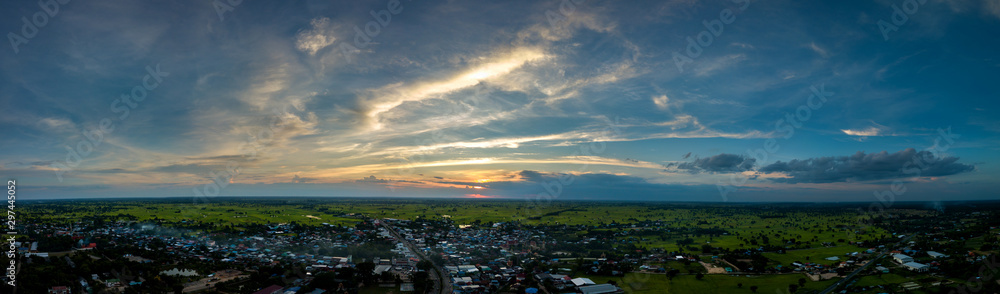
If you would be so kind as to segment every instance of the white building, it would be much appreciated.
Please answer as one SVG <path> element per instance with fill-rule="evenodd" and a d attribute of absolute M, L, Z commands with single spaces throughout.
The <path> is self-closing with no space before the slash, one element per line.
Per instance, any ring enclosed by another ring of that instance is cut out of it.
<path fill-rule="evenodd" d="M 572 283 L 577 287 L 589 285 L 595 285 L 596 283 L 591 280 L 587 278 L 576 278 L 571 280 Z"/>
<path fill-rule="evenodd" d="M 936 259 L 937 258 L 941 258 L 948 257 L 948 255 L 939 252 L 933 251 L 928 251 L 927 254 L 931 257 Z"/>
<path fill-rule="evenodd" d="M 924 272 L 928 270 L 929 270 L 929 265 L 913 262 L 909 262 L 902 264 L 902 266 L 912 271 L 920 272 Z"/>
<path fill-rule="evenodd" d="M 902 254 L 894 254 L 893 257 L 894 261 L 895 261 L 900 264 L 903 264 L 914 261 L 912 257 Z"/>

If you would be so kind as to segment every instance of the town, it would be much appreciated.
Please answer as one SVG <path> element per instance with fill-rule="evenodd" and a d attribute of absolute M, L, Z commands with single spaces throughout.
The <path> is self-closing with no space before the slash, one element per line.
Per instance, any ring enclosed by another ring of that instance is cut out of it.
<path fill-rule="evenodd" d="M 957 204 L 940 211 L 917 204 L 901 204 L 884 217 L 859 225 L 856 213 L 849 205 L 755 204 L 720 204 L 552 203 L 535 216 L 500 216 L 519 209 L 520 201 L 460 201 L 426 200 L 361 202 L 350 200 L 296 199 L 243 200 L 232 199 L 201 205 L 152 200 L 120 204 L 110 200 L 89 202 L 85 205 L 54 202 L 24 204 L 23 227 L 14 244 L 18 255 L 17 290 L 26 293 L 583 293 L 860 293 L 908 292 L 933 293 L 957 289 L 997 289 L 996 260 L 998 226 L 997 203 Z M 121 208 L 138 206 L 152 213 L 136 216 Z M 234 219 L 225 223 L 213 217 Z"/>

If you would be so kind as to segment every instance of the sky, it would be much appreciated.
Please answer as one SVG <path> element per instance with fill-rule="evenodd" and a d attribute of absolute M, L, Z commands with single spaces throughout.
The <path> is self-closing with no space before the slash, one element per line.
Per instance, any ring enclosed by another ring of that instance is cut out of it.
<path fill-rule="evenodd" d="M 310 1 L 82 1 L 5 1 L 0 18 L 7 42 L 0 51 L 0 175 L 15 182 L 19 199 L 130 197 L 305 196 L 500 198 L 555 200 L 883 202 L 999 199 L 1000 121 L 997 83 L 1000 79 L 1000 0 L 914 1 L 590 1 L 436 1 L 430 0 Z"/>

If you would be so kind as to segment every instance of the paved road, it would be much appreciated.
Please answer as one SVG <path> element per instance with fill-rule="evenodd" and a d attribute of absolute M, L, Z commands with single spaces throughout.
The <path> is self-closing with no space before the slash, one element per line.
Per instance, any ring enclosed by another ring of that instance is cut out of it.
<path fill-rule="evenodd" d="M 834 290 L 843 283 L 849 282 L 855 275 L 863 271 L 877 260 L 881 258 L 886 255 L 888 251 L 890 251 L 899 246 L 899 244 L 903 244 L 907 242 L 916 235 L 911 233 L 911 235 L 896 243 L 896 244 L 882 252 L 875 258 L 871 259 L 868 263 L 849 274 L 844 278 L 840 280 L 833 284 L 819 294 L 827 294 Z"/>
<path fill-rule="evenodd" d="M 452 286 L 449 278 L 441 276 L 446 272 L 442 268 L 435 264 L 435 270 L 429 272 L 431 279 L 436 281 L 432 290 L 431 293 L 452 294 Z M 381 219 L 380 224 L 392 234 L 396 239 L 407 247 L 422 260 L 433 262 L 423 255 L 421 251 L 414 245 L 399 235 L 395 229 L 385 221 Z"/>

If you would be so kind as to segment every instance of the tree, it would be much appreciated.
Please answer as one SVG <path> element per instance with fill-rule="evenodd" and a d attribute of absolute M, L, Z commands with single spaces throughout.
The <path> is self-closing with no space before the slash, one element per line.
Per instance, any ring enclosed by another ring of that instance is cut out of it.
<path fill-rule="evenodd" d="M 433 268 L 433 263 L 429 261 L 425 260 L 421 260 L 423 261 L 418 262 L 416 266 L 418 269 L 426 271 L 431 270 L 429 269 Z"/>
<path fill-rule="evenodd" d="M 798 290 L 799 286 L 794 284 L 790 284 L 788 288 L 788 289 L 790 293 L 794 293 Z"/>
<path fill-rule="evenodd" d="M 376 282 L 375 278 L 374 273 L 376 266 L 373 262 L 363 262 L 356 265 L 356 272 L 360 279 L 367 285 L 371 285 Z"/>
<path fill-rule="evenodd" d="M 414 287 L 418 293 L 423 293 L 431 288 L 431 284 L 428 272 L 416 272 L 411 274 L 411 279 L 414 283 Z"/>
<path fill-rule="evenodd" d="M 668 278 L 668 279 L 672 281 L 672 279 L 680 273 L 680 271 L 676 269 L 672 269 L 666 273 L 666 275 Z"/>
<path fill-rule="evenodd" d="M 753 286 L 751 286 L 750 289 L 753 293 L 756 293 L 759 287 L 755 285 Z"/>
<path fill-rule="evenodd" d="M 806 280 L 804 278 L 800 278 L 799 280 L 798 278 L 798 284 L 800 287 L 804 287 L 805 283 L 806 285 Z"/>
<path fill-rule="evenodd" d="M 740 288 L 742 288 L 743 284 L 742 283 L 738 283 L 737 287 Z"/>
<path fill-rule="evenodd" d="M 701 273 L 697 273 L 695 277 L 697 278 L 695 279 L 702 280 L 704 276 L 705 275 Z"/>

